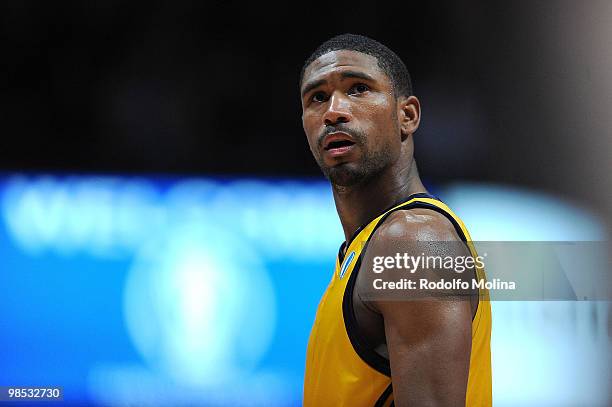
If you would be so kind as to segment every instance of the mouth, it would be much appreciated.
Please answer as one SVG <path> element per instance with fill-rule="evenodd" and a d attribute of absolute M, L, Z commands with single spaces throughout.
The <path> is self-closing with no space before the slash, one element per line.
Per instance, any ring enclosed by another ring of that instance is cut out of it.
<path fill-rule="evenodd" d="M 328 152 L 331 156 L 337 156 L 342 155 L 346 153 L 355 145 L 355 141 L 353 139 L 349 134 L 341 132 L 335 132 L 337 133 L 332 133 L 327 136 L 324 141 L 324 150 Z"/>
<path fill-rule="evenodd" d="M 330 141 L 324 149 L 328 151 L 330 150 L 351 146 L 355 144 L 353 141 L 347 140 L 340 140 L 336 141 Z"/>

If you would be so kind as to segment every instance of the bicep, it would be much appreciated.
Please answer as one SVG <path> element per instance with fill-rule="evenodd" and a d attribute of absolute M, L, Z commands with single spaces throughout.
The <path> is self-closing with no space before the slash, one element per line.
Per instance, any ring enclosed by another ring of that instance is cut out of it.
<path fill-rule="evenodd" d="M 471 309 L 467 300 L 436 299 L 434 300 L 393 301 L 379 304 L 385 323 L 385 333 L 389 354 L 395 402 L 396 406 L 454 406 L 465 405 L 465 397 L 469 367 L 471 344 Z"/>

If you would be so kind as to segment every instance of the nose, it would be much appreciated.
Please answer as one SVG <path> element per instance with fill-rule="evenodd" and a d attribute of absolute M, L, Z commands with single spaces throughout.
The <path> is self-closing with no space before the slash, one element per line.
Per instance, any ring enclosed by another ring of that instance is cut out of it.
<path fill-rule="evenodd" d="M 333 125 L 339 123 L 346 123 L 351 121 L 352 117 L 350 112 L 349 103 L 350 103 L 341 93 L 334 92 L 330 97 L 328 108 L 325 112 L 323 116 L 324 124 L 327 126 Z"/>

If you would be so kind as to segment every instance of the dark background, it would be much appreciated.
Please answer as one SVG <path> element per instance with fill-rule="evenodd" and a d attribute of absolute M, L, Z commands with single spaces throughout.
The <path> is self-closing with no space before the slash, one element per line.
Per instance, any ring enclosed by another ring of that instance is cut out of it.
<path fill-rule="evenodd" d="M 314 48 L 332 35 L 347 32 L 366 34 L 386 44 L 403 58 L 412 74 L 415 91 L 423 106 L 422 126 L 416 135 L 416 155 L 422 176 L 429 182 L 440 183 L 463 180 L 509 184 L 535 189 L 561 196 L 611 218 L 610 174 L 612 127 L 609 110 L 612 105 L 611 7 L 605 2 L 464 2 L 452 5 L 422 2 L 290 3 L 275 8 L 256 2 L 56 2 L 4 1 L 0 15 L 3 41 L 2 134 L 0 170 L 94 173 L 161 173 L 252 176 L 320 176 L 319 170 L 310 155 L 301 126 L 298 76 L 302 63 Z"/>

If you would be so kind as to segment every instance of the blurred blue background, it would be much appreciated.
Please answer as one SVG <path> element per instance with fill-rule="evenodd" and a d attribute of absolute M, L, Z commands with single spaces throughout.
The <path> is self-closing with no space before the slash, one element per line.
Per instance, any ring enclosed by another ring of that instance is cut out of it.
<path fill-rule="evenodd" d="M 165 405 L 177 399 L 229 404 L 248 401 L 261 405 L 296 405 L 300 403 L 305 347 L 319 297 L 331 275 L 335 252 L 342 237 L 327 184 L 322 182 L 234 180 L 48 176 L 8 176 L 1 181 L 3 219 L 0 238 L 0 254 L 2 261 L 0 308 L 1 341 L 0 382 L 24 385 L 46 383 L 64 385 L 67 400 L 112 403 L 135 399 L 137 406 L 149 398 Z"/>
<path fill-rule="evenodd" d="M 306 344 L 318 302 L 332 274 L 337 249 L 343 238 L 328 184 L 317 180 L 44 175 L 40 174 L 6 174 L 0 178 L 2 221 L 0 228 L 0 383 L 4 385 L 64 385 L 65 401 L 76 405 L 233 405 L 300 406 Z M 607 405 L 610 379 L 610 305 L 602 302 L 495 302 L 492 346 L 495 405 Z M 442 186 L 433 190 L 465 220 L 475 240 L 589 240 L 606 238 L 600 220 L 581 207 L 541 193 L 496 185 L 465 183 Z"/>

